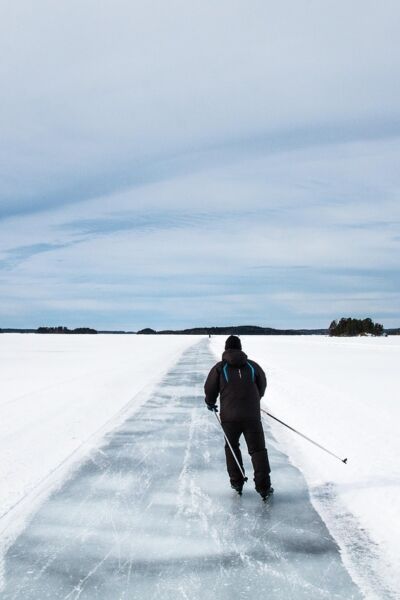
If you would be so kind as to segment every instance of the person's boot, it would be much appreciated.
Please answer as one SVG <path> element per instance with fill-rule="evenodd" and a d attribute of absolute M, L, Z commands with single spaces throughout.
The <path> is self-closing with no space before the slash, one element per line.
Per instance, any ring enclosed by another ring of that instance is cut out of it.
<path fill-rule="evenodd" d="M 263 500 L 266 500 L 274 491 L 273 487 L 271 485 L 271 481 L 269 475 L 264 485 L 260 486 L 256 486 L 256 490 L 261 496 Z"/>
<path fill-rule="evenodd" d="M 274 488 L 271 486 L 268 487 L 270 488 L 264 488 L 255 490 L 261 495 L 262 500 L 264 500 L 265 501 L 268 497 L 272 495 L 274 491 Z"/>
<path fill-rule="evenodd" d="M 247 482 L 247 478 L 241 481 L 237 481 L 233 482 L 231 480 L 231 487 L 240 495 L 242 495 L 243 486 L 245 482 L 246 480 Z"/>

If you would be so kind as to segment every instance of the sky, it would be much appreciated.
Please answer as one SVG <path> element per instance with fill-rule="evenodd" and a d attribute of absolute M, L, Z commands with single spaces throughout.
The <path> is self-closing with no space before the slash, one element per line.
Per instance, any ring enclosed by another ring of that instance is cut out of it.
<path fill-rule="evenodd" d="M 276 327 L 327 327 L 333 318 L 369 316 L 389 327 L 400 326 L 400 48 L 398 41 L 400 6 L 397 1 L 344 0 L 212 1 L 60 0 L 0 1 L 0 327 L 36 327 L 42 325 L 90 326 L 102 329 L 176 328 L 207 325 L 253 324 Z"/>

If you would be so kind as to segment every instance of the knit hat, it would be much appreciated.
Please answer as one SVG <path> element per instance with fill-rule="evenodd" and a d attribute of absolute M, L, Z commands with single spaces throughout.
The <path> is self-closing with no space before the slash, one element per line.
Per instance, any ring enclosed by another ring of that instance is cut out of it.
<path fill-rule="evenodd" d="M 242 349 L 240 338 L 236 336 L 232 335 L 227 338 L 227 339 L 225 343 L 225 350 L 231 349 L 235 349 L 240 350 Z"/>

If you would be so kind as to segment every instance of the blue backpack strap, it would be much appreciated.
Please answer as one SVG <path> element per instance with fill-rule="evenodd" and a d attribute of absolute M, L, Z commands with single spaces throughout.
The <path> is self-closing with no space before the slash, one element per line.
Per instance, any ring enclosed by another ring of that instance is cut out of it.
<path fill-rule="evenodd" d="M 223 368 L 223 372 L 226 382 L 228 382 L 229 381 L 227 369 L 228 369 L 228 365 L 229 364 L 225 363 Z"/>
<path fill-rule="evenodd" d="M 250 367 L 251 371 L 251 375 L 252 381 L 253 383 L 255 380 L 255 370 L 253 366 L 248 362 L 247 361 L 247 365 Z"/>

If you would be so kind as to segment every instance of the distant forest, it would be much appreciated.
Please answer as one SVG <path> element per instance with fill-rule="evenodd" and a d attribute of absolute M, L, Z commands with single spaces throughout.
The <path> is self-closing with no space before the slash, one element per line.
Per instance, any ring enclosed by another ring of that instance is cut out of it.
<path fill-rule="evenodd" d="M 342 318 L 338 321 L 334 320 L 327 329 L 279 329 L 249 325 L 221 327 L 200 327 L 177 330 L 165 330 L 157 331 L 151 328 L 142 329 L 136 332 L 120 330 L 98 330 L 88 327 L 80 327 L 73 329 L 63 326 L 42 326 L 36 329 L 0 328 L 0 333 L 28 333 L 51 334 L 106 334 L 177 335 L 265 335 L 325 335 L 343 337 L 369 335 L 377 336 L 386 335 L 400 335 L 400 328 L 384 329 L 382 324 L 373 322 L 370 318 L 362 319 Z"/>
<path fill-rule="evenodd" d="M 72 330 L 68 328 L 63 326 L 51 327 L 46 327 L 42 326 L 37 329 L 36 332 L 42 334 L 98 334 L 97 330 L 91 328 L 85 327 L 76 328 Z"/>
<path fill-rule="evenodd" d="M 142 329 L 136 333 L 139 334 L 153 334 L 166 335 L 170 334 L 193 335 L 279 335 L 307 335 L 318 334 L 323 335 L 328 333 L 328 329 L 278 329 L 249 325 L 244 325 L 242 326 L 214 327 L 203 327 L 191 328 L 180 330 L 163 330 L 159 331 L 149 328 Z"/>
<path fill-rule="evenodd" d="M 382 324 L 373 322 L 371 318 L 360 319 L 350 318 L 341 318 L 339 322 L 333 320 L 329 327 L 329 335 L 339 337 L 347 337 L 368 335 L 377 336 L 382 336 L 384 333 L 384 328 Z"/>

